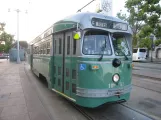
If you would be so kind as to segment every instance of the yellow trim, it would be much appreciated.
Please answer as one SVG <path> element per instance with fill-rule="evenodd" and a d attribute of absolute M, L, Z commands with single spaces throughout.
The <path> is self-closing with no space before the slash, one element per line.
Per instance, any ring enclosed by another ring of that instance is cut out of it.
<path fill-rule="evenodd" d="M 56 92 L 69 99 L 75 102 L 76 102 L 76 100 L 60 92 L 54 89 L 51 89 Z"/>

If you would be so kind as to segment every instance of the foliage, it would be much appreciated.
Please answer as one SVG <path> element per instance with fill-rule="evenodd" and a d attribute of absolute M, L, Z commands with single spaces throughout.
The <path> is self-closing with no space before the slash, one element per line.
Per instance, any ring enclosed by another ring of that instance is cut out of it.
<path fill-rule="evenodd" d="M 142 26 L 142 27 L 140 31 L 139 31 L 137 35 L 138 35 L 139 39 L 145 38 L 148 37 L 148 39 L 150 35 L 153 31 L 153 30 L 149 25 L 146 25 Z"/>
<path fill-rule="evenodd" d="M 5 45 L 4 44 L 0 44 L 0 52 L 4 51 L 5 49 Z"/>
<path fill-rule="evenodd" d="M 149 37 L 151 33 L 152 34 L 156 36 L 157 38 L 161 38 L 161 27 L 159 24 L 159 19 L 161 15 L 161 6 L 159 5 L 159 1 L 161 0 L 127 0 L 125 4 L 125 8 L 127 8 L 127 11 L 130 13 L 128 17 L 127 15 L 122 13 L 122 11 L 120 11 L 117 15 L 117 17 L 128 22 L 131 27 L 133 31 L 133 47 L 139 47 L 137 46 L 148 47 L 150 50 L 151 44 Z"/>
<path fill-rule="evenodd" d="M 161 39 L 156 40 L 154 42 L 155 46 L 157 46 L 161 44 Z"/>
<path fill-rule="evenodd" d="M 151 43 L 152 45 L 150 38 L 143 38 L 143 40 L 142 38 L 140 42 L 139 40 L 139 47 L 145 47 L 149 49 L 151 49 Z"/>
<path fill-rule="evenodd" d="M 161 25 L 157 25 L 156 27 L 155 34 L 156 38 L 161 39 Z"/>
<path fill-rule="evenodd" d="M 160 0 L 142 0 L 141 4 L 142 3 L 140 14 L 141 12 L 143 16 L 145 16 L 145 18 L 143 18 L 143 19 L 146 25 L 147 23 L 150 27 L 151 28 L 153 29 L 151 33 L 155 35 L 156 35 L 156 32 L 154 31 L 159 31 L 156 29 L 160 29 L 159 24 L 159 19 L 161 15 L 161 6 L 159 4 Z"/>
<path fill-rule="evenodd" d="M 0 31 L 4 31 L 5 23 L 0 23 Z"/>
<path fill-rule="evenodd" d="M 28 44 L 27 41 L 19 41 L 19 45 L 24 48 L 27 49 L 28 48 Z M 11 46 L 16 46 L 17 48 L 17 42 L 16 42 Z"/>
<path fill-rule="evenodd" d="M 140 4 L 142 0 L 127 0 L 125 3 L 125 8 L 127 8 L 127 10 L 130 14 L 128 18 L 128 21 L 133 30 L 134 34 L 136 35 L 139 31 L 141 29 L 143 22 L 144 17 L 145 19 L 145 14 L 144 16 L 142 12 L 140 12 L 141 10 L 141 4 Z"/>
<path fill-rule="evenodd" d="M 0 23 L 0 34 L 1 32 L 0 37 L 0 52 L 7 52 L 5 53 L 9 52 L 9 48 L 10 49 L 12 45 L 13 39 L 14 36 L 10 34 L 9 35 L 6 31 L 5 33 L 5 23 Z M 5 41 L 5 44 L 1 44 L 3 40 L 4 43 Z"/>
<path fill-rule="evenodd" d="M 127 15 L 122 13 L 122 10 L 119 11 L 121 12 L 118 12 L 116 16 L 122 20 L 127 21 L 125 22 L 129 22 L 129 20 L 127 19 L 129 19 Z"/>

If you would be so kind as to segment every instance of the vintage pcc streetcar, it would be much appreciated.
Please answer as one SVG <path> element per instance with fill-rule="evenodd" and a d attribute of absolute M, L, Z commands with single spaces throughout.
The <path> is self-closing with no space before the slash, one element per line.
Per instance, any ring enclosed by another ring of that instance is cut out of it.
<path fill-rule="evenodd" d="M 127 101 L 130 96 L 131 87 L 132 59 L 132 33 L 131 29 L 127 23 L 117 18 L 112 17 L 108 16 L 98 13 L 93 13 L 88 12 L 84 13 L 77 13 L 62 20 L 57 22 L 36 38 L 31 42 L 30 48 L 29 59 L 32 70 L 38 76 L 42 75 L 46 77 L 48 84 L 49 88 L 59 94 L 81 106 L 94 108 L 101 105 L 105 103 L 112 102 Z"/>

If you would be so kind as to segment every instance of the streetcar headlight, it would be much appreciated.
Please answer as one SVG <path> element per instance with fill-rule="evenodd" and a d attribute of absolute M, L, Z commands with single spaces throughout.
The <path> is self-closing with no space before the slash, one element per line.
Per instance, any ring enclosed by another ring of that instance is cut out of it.
<path fill-rule="evenodd" d="M 114 82 L 118 82 L 120 80 L 120 76 L 117 74 L 113 75 L 113 78 L 112 78 Z"/>

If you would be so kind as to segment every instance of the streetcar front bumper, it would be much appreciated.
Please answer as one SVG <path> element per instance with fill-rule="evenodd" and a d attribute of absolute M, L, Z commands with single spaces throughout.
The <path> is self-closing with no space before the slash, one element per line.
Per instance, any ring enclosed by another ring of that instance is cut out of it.
<path fill-rule="evenodd" d="M 132 85 L 131 84 L 120 88 L 101 89 L 91 89 L 81 88 L 77 87 L 77 93 L 76 95 L 81 97 L 96 98 L 106 98 L 104 97 L 108 98 L 106 97 L 118 96 L 126 94 L 131 92 L 132 88 Z"/>

